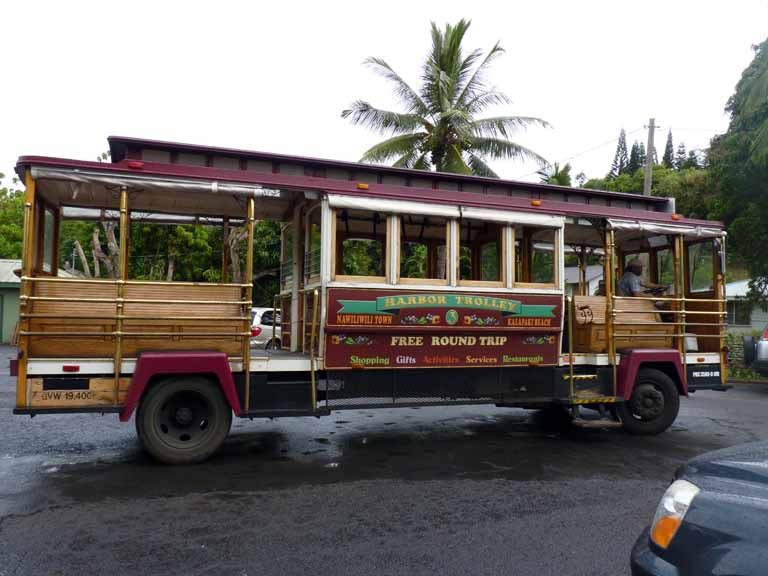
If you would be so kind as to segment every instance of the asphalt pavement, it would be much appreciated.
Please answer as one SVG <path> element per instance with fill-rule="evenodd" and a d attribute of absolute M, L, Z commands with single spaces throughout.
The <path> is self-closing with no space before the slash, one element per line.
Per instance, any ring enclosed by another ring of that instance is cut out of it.
<path fill-rule="evenodd" d="M 53 574 L 315 575 L 421 574 L 626 575 L 631 544 L 649 520 L 677 465 L 693 456 L 712 449 L 768 438 L 768 386 L 741 385 L 727 392 L 700 392 L 682 401 L 681 414 L 671 430 L 657 437 L 635 438 L 619 430 L 587 431 L 556 427 L 540 412 L 479 406 L 335 412 L 329 417 L 235 422 L 222 452 L 204 465 L 174 468 L 155 464 L 140 451 L 132 424 L 120 424 L 115 415 L 11 416 L 15 381 L 7 376 L 6 347 L 0 356 L 0 575 Z"/>

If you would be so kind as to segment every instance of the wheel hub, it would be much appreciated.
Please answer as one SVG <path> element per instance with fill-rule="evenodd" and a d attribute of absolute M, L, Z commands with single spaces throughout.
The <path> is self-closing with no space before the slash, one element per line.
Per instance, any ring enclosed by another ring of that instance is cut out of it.
<path fill-rule="evenodd" d="M 189 407 L 184 406 L 177 408 L 175 413 L 175 417 L 176 423 L 182 426 L 188 426 L 192 422 L 194 414 L 193 410 Z"/>
<path fill-rule="evenodd" d="M 641 385 L 636 390 L 634 395 L 635 397 L 632 406 L 633 412 L 639 417 L 644 420 L 653 420 L 660 417 L 664 411 L 664 397 L 663 393 L 652 385 Z"/>
<path fill-rule="evenodd" d="M 202 395 L 190 392 L 178 392 L 169 398 L 159 411 L 157 424 L 159 428 L 160 434 L 166 443 L 172 446 L 188 446 L 204 440 L 209 430 L 208 423 L 210 416 L 210 408 L 208 403 Z"/>

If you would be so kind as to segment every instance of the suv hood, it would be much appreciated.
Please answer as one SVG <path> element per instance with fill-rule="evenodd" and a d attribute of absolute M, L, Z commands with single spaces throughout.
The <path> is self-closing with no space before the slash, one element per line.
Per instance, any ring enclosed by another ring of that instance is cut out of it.
<path fill-rule="evenodd" d="M 768 442 L 757 442 L 724 449 L 704 454 L 691 460 L 679 468 L 675 476 L 688 480 L 702 488 L 718 492 L 722 492 L 762 499 L 768 498 Z"/>

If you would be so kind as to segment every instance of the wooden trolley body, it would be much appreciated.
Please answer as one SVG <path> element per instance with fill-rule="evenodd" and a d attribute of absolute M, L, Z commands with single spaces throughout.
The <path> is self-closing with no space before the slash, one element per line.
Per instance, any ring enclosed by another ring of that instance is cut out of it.
<path fill-rule="evenodd" d="M 720 223 L 685 219 L 674 213 L 674 200 L 667 199 L 126 138 L 110 138 L 111 164 L 22 156 L 16 168 L 26 185 L 16 413 L 116 411 L 126 420 L 141 401 L 143 390 L 172 369 L 211 361 L 218 367 L 205 372 L 222 388 L 235 414 L 244 417 L 324 413 L 349 407 L 471 403 L 523 406 L 548 404 L 605 406 L 631 398 L 638 367 L 624 361 L 632 351 L 645 351 L 634 359 L 664 367 L 683 395 L 690 388 L 724 386 L 724 234 Z M 166 223 L 202 223 L 242 228 L 246 243 L 242 279 L 228 279 L 225 249 L 221 283 L 151 281 L 129 278 L 130 222 L 149 218 Z M 250 348 L 252 296 L 254 221 L 271 218 L 283 222 L 280 288 L 273 305 L 281 314 L 279 350 L 257 350 Z M 114 220 L 119 234 L 120 274 L 111 278 L 63 278 L 58 275 L 58 237 L 63 218 Z M 659 298 L 629 298 L 617 294 L 617 281 L 627 259 L 639 255 L 648 259 L 650 279 L 672 278 L 670 294 Z M 584 269 L 596 260 L 603 266 L 604 295 L 587 294 Z M 703 287 L 693 253 L 711 272 L 711 283 Z M 578 268 L 579 283 L 566 286 L 566 266 Z"/>

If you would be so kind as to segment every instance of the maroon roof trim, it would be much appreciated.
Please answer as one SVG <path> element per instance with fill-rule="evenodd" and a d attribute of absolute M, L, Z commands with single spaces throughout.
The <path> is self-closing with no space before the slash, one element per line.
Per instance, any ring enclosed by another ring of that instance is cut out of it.
<path fill-rule="evenodd" d="M 157 177 L 198 179 L 257 184 L 269 187 L 304 190 L 310 189 L 361 197 L 386 198 L 396 200 L 425 201 L 440 204 L 507 209 L 529 212 L 588 217 L 615 218 L 723 228 L 722 223 L 710 221 L 683 218 L 675 221 L 670 213 L 557 201 L 542 199 L 540 206 L 533 207 L 530 199 L 500 195 L 453 191 L 369 183 L 369 190 L 358 190 L 356 181 L 237 170 L 230 170 L 208 167 L 148 162 L 144 161 L 142 170 L 128 168 L 128 160 L 112 163 L 105 163 L 35 156 L 21 156 L 16 167 L 17 173 L 23 176 L 25 167 L 40 166 Z"/>
<path fill-rule="evenodd" d="M 435 178 L 453 181 L 512 186 L 532 191 L 546 190 L 560 192 L 566 194 L 575 192 L 587 196 L 597 196 L 620 199 L 630 201 L 635 200 L 651 203 L 665 204 L 668 198 L 562 186 L 541 183 L 537 183 L 440 172 L 424 171 L 371 164 L 281 154 L 222 147 L 216 147 L 185 143 L 117 136 L 108 136 L 112 161 L 117 162 L 125 159 L 128 147 L 142 147 L 174 151 L 188 151 L 203 154 L 216 154 L 232 156 L 245 156 L 272 162 L 278 164 L 282 162 L 312 164 L 325 167 L 345 168 L 351 170 L 362 170 L 401 175 L 406 177 Z"/>

